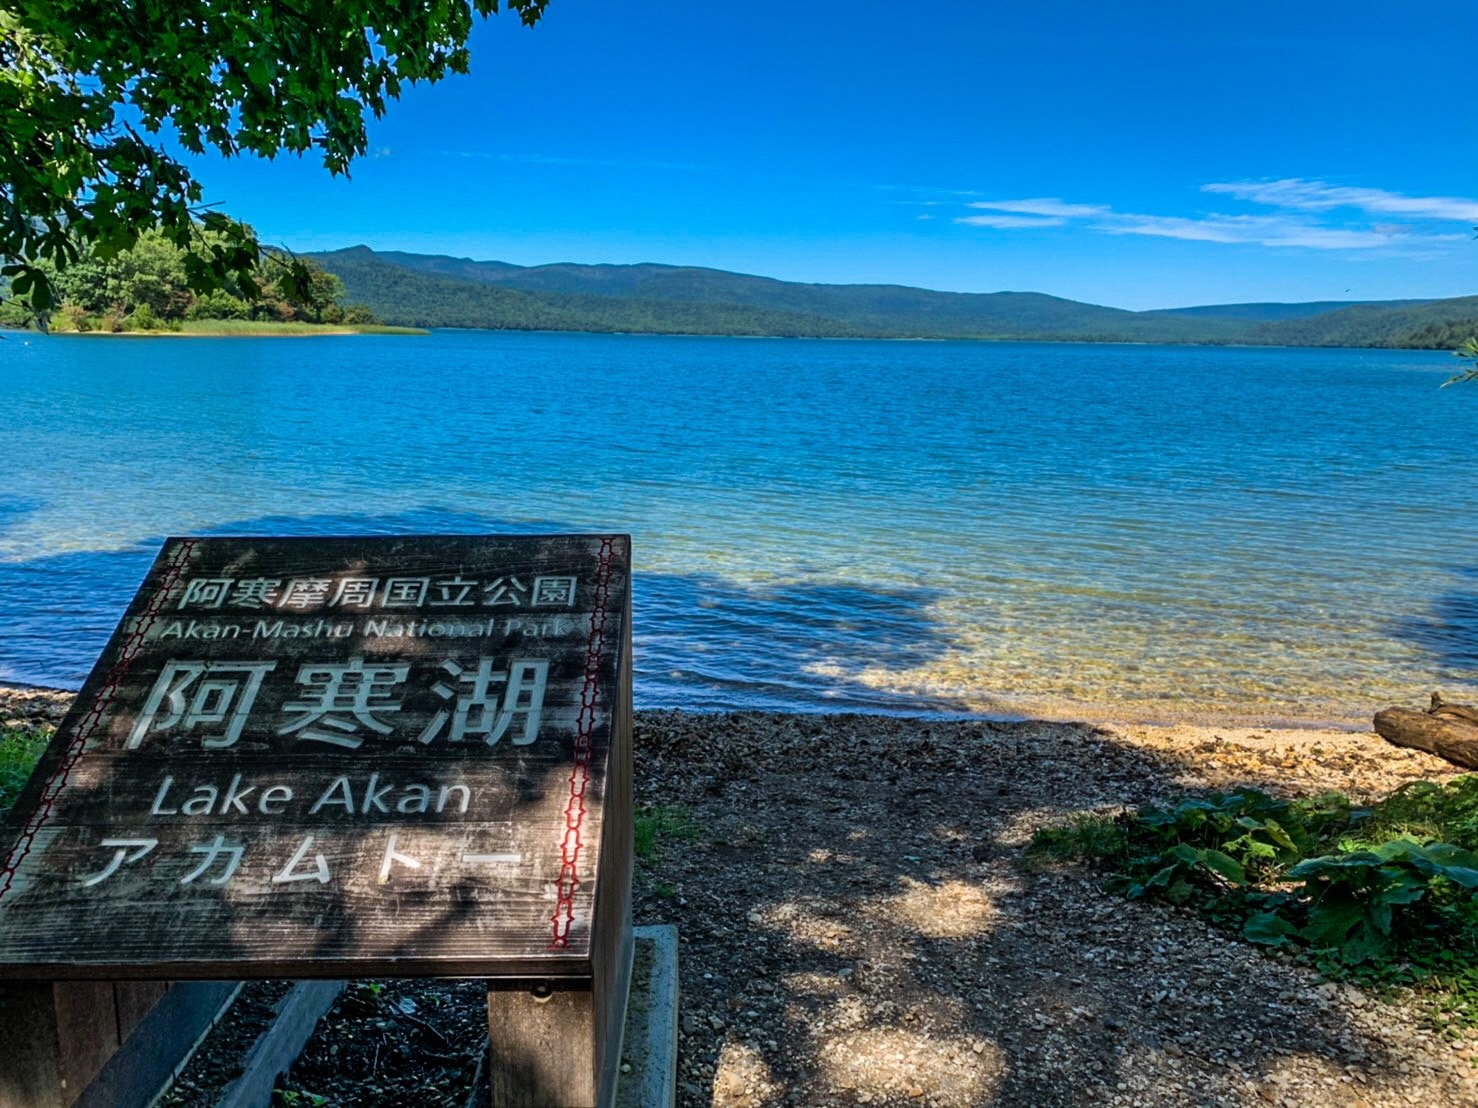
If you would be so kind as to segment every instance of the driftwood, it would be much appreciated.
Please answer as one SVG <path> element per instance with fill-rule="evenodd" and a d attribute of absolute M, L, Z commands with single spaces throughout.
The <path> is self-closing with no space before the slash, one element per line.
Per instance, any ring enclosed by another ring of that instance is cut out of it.
<path fill-rule="evenodd" d="M 1431 695 L 1431 704 L 1428 710 L 1428 714 L 1435 715 L 1446 715 L 1466 720 L 1478 725 L 1478 708 L 1466 705 L 1449 704 L 1441 697 L 1440 693 L 1434 691 Z"/>
<path fill-rule="evenodd" d="M 1375 731 L 1393 745 L 1421 750 L 1436 755 L 1464 768 L 1478 769 L 1478 710 L 1470 706 L 1447 704 L 1437 693 L 1433 693 L 1431 707 L 1425 712 L 1393 707 L 1377 713 L 1374 718 Z"/>

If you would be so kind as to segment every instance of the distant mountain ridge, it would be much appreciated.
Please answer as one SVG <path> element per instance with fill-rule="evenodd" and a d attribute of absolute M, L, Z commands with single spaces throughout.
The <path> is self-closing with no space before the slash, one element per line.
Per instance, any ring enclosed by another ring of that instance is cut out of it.
<path fill-rule="evenodd" d="M 1213 318 L 1237 320 L 1247 322 L 1277 322 L 1307 318 L 1312 316 L 1353 307 L 1370 306 L 1393 308 L 1414 306 L 1433 302 L 1428 300 L 1393 300 L 1389 301 L 1328 301 L 1295 303 L 1273 302 L 1213 305 L 1153 310 L 1145 314 L 1169 314 L 1202 318 Z"/>
<path fill-rule="evenodd" d="M 714 269 L 645 263 L 628 265 L 559 263 L 527 267 L 501 262 L 356 248 L 306 255 L 342 279 L 350 299 L 365 304 L 388 323 L 428 327 L 825 337 L 1017 339 L 1451 348 L 1478 331 L 1478 296 L 1452 300 L 1214 305 L 1140 312 L 1091 305 L 1033 292 L 954 293 L 896 285 L 837 285 L 796 283 Z"/>

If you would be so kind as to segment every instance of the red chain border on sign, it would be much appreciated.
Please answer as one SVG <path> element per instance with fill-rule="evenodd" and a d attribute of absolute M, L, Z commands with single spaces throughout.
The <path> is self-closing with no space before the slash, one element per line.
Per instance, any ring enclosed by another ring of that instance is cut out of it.
<path fill-rule="evenodd" d="M 134 619 L 113 666 L 109 671 L 86 713 L 79 722 L 73 737 L 51 778 L 47 781 L 37 805 L 25 822 L 20 836 L 0 870 L 0 898 L 9 891 L 19 868 L 32 849 L 37 835 L 50 816 L 53 808 L 72 771 L 101 722 L 105 712 L 136 658 L 148 633 L 157 621 L 170 592 L 187 567 L 197 540 L 187 539 L 181 541 L 147 607 Z"/>
<path fill-rule="evenodd" d="M 569 781 L 569 798 L 565 811 L 565 831 L 561 846 L 561 870 L 557 887 L 558 897 L 556 909 L 552 917 L 553 935 L 549 950 L 563 950 L 569 948 L 569 935 L 574 919 L 574 897 L 580 882 L 577 875 L 577 865 L 583 845 L 582 832 L 586 810 L 586 792 L 590 777 L 589 769 L 601 666 L 605 641 L 605 626 L 614 539 L 602 539 L 595 581 L 594 597 L 574 751 L 574 763 Z"/>

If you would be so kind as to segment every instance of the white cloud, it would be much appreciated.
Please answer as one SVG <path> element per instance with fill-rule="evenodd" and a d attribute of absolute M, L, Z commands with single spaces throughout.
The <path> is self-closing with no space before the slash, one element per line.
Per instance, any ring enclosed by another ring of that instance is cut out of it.
<path fill-rule="evenodd" d="M 1027 198 L 1016 200 L 981 201 L 969 203 L 972 208 L 1049 217 L 1082 218 L 1108 214 L 1112 210 L 1106 206 L 1067 203 L 1057 198 Z"/>
<path fill-rule="evenodd" d="M 1356 251 L 1426 248 L 1466 239 L 1467 235 L 1423 231 L 1417 224 L 1355 219 L 1331 221 L 1319 217 L 1338 208 L 1353 209 L 1363 215 L 1398 214 L 1417 219 L 1478 222 L 1478 200 L 1444 197 L 1409 197 L 1384 190 L 1346 187 L 1299 179 L 1277 181 L 1213 183 L 1201 190 L 1282 209 L 1274 213 L 1257 215 L 1210 213 L 1175 216 L 1114 211 L 1110 205 L 1075 203 L 1044 197 L 969 202 L 966 207 L 987 213 L 957 217 L 955 223 L 1008 231 L 1053 227 L 1076 224 L 1100 233 L 1279 248 Z"/>
<path fill-rule="evenodd" d="M 1114 234 L 1128 234 L 1230 244 L 1255 244 L 1270 247 L 1302 247 L 1316 249 L 1369 249 L 1389 246 L 1408 235 L 1373 230 L 1321 227 L 1285 217 L 1234 216 L 1212 215 L 1202 218 L 1190 218 L 1124 214 L 1112 222 L 1099 225 L 1097 229 Z"/>
<path fill-rule="evenodd" d="M 1478 200 L 1455 197 L 1415 197 L 1379 189 L 1331 185 L 1324 182 L 1292 178 L 1272 181 L 1250 181 L 1215 183 L 1202 186 L 1205 192 L 1228 195 L 1255 203 L 1298 211 L 1323 212 L 1343 208 L 1352 208 L 1366 213 L 1471 223 L 1478 222 Z"/>
<path fill-rule="evenodd" d="M 955 218 L 954 223 L 1008 230 L 1057 227 L 1067 223 L 1066 218 L 1041 218 L 1017 215 L 975 215 Z"/>

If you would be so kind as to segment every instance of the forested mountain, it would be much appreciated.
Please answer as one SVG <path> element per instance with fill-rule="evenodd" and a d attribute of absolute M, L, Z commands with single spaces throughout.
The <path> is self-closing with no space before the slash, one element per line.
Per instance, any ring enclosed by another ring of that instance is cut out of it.
<path fill-rule="evenodd" d="M 501 262 L 372 250 L 361 246 L 307 256 L 341 279 L 348 295 L 391 323 L 420 326 L 821 337 L 969 338 L 1317 345 L 1369 345 L 1450 348 L 1478 331 L 1478 298 L 1428 302 L 1416 301 L 1220 305 L 1134 313 L 1025 291 L 978 294 L 941 292 L 903 286 L 802 284 L 699 267 L 559 264 L 524 267 Z"/>
<path fill-rule="evenodd" d="M 1156 310 L 1145 313 L 1151 315 L 1173 315 L 1207 319 L 1221 319 L 1263 323 L 1302 319 L 1351 307 L 1370 306 L 1393 308 L 1431 303 L 1425 300 L 1395 300 L 1376 302 L 1354 301 L 1335 301 L 1288 303 L 1273 302 L 1199 306 Z"/>
<path fill-rule="evenodd" d="M 799 336 L 804 337 L 883 337 L 881 332 L 850 326 L 843 322 L 796 311 L 757 309 L 742 305 L 559 292 L 532 293 L 489 283 L 427 273 L 386 262 L 367 248 L 307 256 L 341 278 L 351 297 L 380 313 L 376 305 L 385 305 L 396 320 L 414 320 L 409 326 L 535 330 Z"/>
<path fill-rule="evenodd" d="M 1465 297 L 1424 303 L 1396 302 L 1396 306 L 1373 304 L 1356 305 L 1302 319 L 1261 325 L 1254 328 L 1248 341 L 1283 345 L 1389 347 L 1452 349 L 1471 337 L 1478 336 L 1478 297 Z"/>

